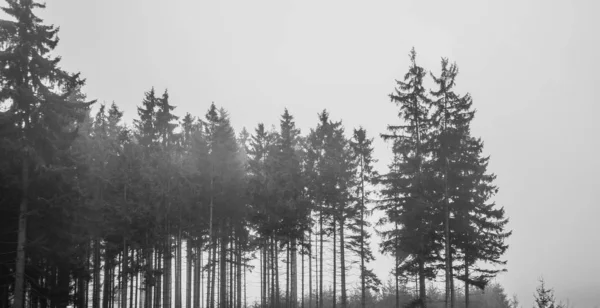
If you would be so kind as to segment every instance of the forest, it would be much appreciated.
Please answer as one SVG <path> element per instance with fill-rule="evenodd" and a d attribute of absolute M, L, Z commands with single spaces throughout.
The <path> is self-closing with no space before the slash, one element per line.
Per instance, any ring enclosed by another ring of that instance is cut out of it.
<path fill-rule="evenodd" d="M 347 128 L 325 109 L 315 117 L 314 128 L 302 133 L 296 126 L 293 115 L 283 107 L 278 127 L 269 128 L 259 122 L 254 129 L 234 132 L 228 111 L 207 102 L 205 114 L 178 114 L 168 91 L 150 86 L 140 99 L 134 123 L 124 123 L 122 109 L 115 103 L 103 105 L 85 96 L 83 76 L 60 69 L 60 57 L 52 52 L 58 44 L 58 28 L 44 24 L 35 11 L 46 6 L 32 0 L 7 0 L 3 10 L 12 20 L 0 20 L 0 304 L 0 308 L 90 307 L 94 308 L 269 307 L 516 307 L 493 278 L 508 268 L 505 259 L 508 217 L 502 206 L 494 203 L 496 176 L 487 170 L 490 157 L 483 154 L 484 140 L 471 134 L 470 125 L 476 114 L 471 95 L 454 91 L 459 66 L 444 57 L 433 72 L 420 66 L 414 47 L 409 53 L 410 65 L 388 98 L 397 107 L 398 121 L 387 125 L 387 132 L 368 132 L 361 127 Z M 384 173 L 374 169 L 373 138 L 383 138 L 391 145 L 393 159 Z M 394 260 L 388 281 L 374 273 L 374 247 Z M 251 275 L 260 287 L 253 294 L 247 289 Z M 348 282 L 351 270 L 359 277 L 356 287 Z M 425 87 L 425 80 L 434 82 L 432 90 Z"/>

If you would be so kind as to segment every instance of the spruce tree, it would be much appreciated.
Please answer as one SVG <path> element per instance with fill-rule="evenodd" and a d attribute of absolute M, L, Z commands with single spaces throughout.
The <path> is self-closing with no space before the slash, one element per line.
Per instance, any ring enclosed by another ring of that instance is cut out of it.
<path fill-rule="evenodd" d="M 371 213 L 366 204 L 371 202 L 370 196 L 372 192 L 371 185 L 375 184 L 378 177 L 377 171 L 373 169 L 373 165 L 376 161 L 372 156 L 373 151 L 372 138 L 367 138 L 367 131 L 362 127 L 354 130 L 352 139 L 350 143 L 352 150 L 352 158 L 356 166 L 356 183 L 354 191 L 355 197 L 354 207 L 351 210 L 355 212 L 355 222 L 349 226 L 354 229 L 358 228 L 358 235 L 352 236 L 350 244 L 358 254 L 360 259 L 361 299 L 361 307 L 366 307 L 366 299 L 367 293 L 371 290 L 377 292 L 381 283 L 371 269 L 367 268 L 367 263 L 374 261 L 374 257 L 370 247 L 370 239 L 371 235 L 368 230 L 371 225 L 366 219 Z"/>
<path fill-rule="evenodd" d="M 52 165 L 59 151 L 69 145 L 78 132 L 72 124 L 83 120 L 87 109 L 91 102 L 73 101 L 68 98 L 84 85 L 84 81 L 76 74 L 71 74 L 59 68 L 60 57 L 52 57 L 48 54 L 58 45 L 58 29 L 52 26 L 44 25 L 42 20 L 32 10 L 46 6 L 32 0 L 7 0 L 7 6 L 2 8 L 5 13 L 13 18 L 13 21 L 1 21 L 0 32 L 4 38 L 8 38 L 1 47 L 0 66 L 1 83 L 0 102 L 6 109 L 1 118 L 2 135 L 10 135 L 10 146 L 15 155 L 21 157 L 20 185 L 21 189 L 15 269 L 14 298 L 13 307 L 24 307 L 27 233 L 27 216 L 30 211 L 29 202 L 33 192 L 29 190 L 32 170 L 42 166 Z"/>
<path fill-rule="evenodd" d="M 446 307 L 454 307 L 453 263 L 450 231 L 452 227 L 450 218 L 453 211 L 451 203 L 455 196 L 450 194 L 456 190 L 455 186 L 459 184 L 451 179 L 455 178 L 450 174 L 450 170 L 461 169 L 457 166 L 460 153 L 466 149 L 461 142 L 469 133 L 469 125 L 475 113 L 471 108 L 472 103 L 469 95 L 460 96 L 454 92 L 455 80 L 459 70 L 456 64 L 450 64 L 446 58 L 442 58 L 440 76 L 438 77 L 431 73 L 434 82 L 439 88 L 431 92 L 433 109 L 432 120 L 432 137 L 429 145 L 433 153 L 432 169 L 434 173 L 433 177 L 442 179 L 437 181 L 433 180 L 429 184 L 437 193 L 440 213 L 443 213 L 443 220 L 444 231 L 442 236 L 444 240 L 445 296 Z"/>
<path fill-rule="evenodd" d="M 398 154 L 398 159 L 390 168 L 390 172 L 383 178 L 382 182 L 385 187 L 382 191 L 384 197 L 382 205 L 387 214 L 387 222 L 398 225 L 400 229 L 383 233 L 382 249 L 389 252 L 402 251 L 408 253 L 411 257 L 401 269 L 416 268 L 419 278 L 419 301 L 422 306 L 426 305 L 425 279 L 434 277 L 434 270 L 427 265 L 435 260 L 436 245 L 435 222 L 435 212 L 430 200 L 426 185 L 429 165 L 428 159 L 430 150 L 427 146 L 430 135 L 429 98 L 423 86 L 423 80 L 426 75 L 425 70 L 416 64 L 416 53 L 413 47 L 410 53 L 411 64 L 408 71 L 404 77 L 404 81 L 397 81 L 398 87 L 390 97 L 400 108 L 399 117 L 404 121 L 403 125 L 388 125 L 389 134 L 381 134 L 384 139 L 393 141 L 393 152 Z"/>

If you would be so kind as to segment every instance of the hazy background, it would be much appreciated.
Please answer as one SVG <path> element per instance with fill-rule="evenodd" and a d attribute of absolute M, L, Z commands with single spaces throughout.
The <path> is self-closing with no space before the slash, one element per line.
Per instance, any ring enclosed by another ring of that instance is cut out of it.
<path fill-rule="evenodd" d="M 135 107 L 141 104 L 144 92 L 154 85 L 160 94 L 167 87 L 177 114 L 203 116 L 212 101 L 228 110 L 237 131 L 245 126 L 251 133 L 258 123 L 277 124 L 284 107 L 288 107 L 304 133 L 317 124 L 317 113 L 326 107 L 334 119 L 343 119 L 347 131 L 362 124 L 372 137 L 384 132 L 386 124 L 395 123 L 397 110 L 387 97 L 408 67 L 408 52 L 414 45 L 421 65 L 437 74 L 441 56 L 448 57 L 459 64 L 458 90 L 472 93 L 477 114 L 471 131 L 485 140 L 485 153 L 491 155 L 490 170 L 497 174 L 500 192 L 494 200 L 506 209 L 513 235 L 509 240 L 508 271 L 497 278 L 509 295 L 516 293 L 524 307 L 531 307 L 538 278 L 543 275 L 548 285 L 555 288 L 557 300 L 568 300 L 576 307 L 598 307 L 600 303 L 600 228 L 598 222 L 600 208 L 597 203 L 600 165 L 597 155 L 600 126 L 597 121 L 600 103 L 594 93 L 600 82 L 600 22 L 594 20 L 600 8 L 595 1 L 400 1 L 238 1 L 63 0 L 47 2 L 48 8 L 40 14 L 48 22 L 61 27 L 57 54 L 63 56 L 62 68 L 81 72 L 87 80 L 86 91 L 90 97 L 109 103 L 113 100 L 125 110 L 126 122 L 137 116 Z M 375 156 L 380 159 L 379 170 L 384 171 L 392 152 L 377 136 Z M 385 280 L 392 264 L 388 258 L 381 257 L 376 263 L 376 272 Z"/>

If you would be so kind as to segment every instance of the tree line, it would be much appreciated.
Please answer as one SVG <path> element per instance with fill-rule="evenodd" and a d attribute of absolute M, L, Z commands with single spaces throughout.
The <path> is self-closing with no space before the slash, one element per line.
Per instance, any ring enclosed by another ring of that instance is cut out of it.
<path fill-rule="evenodd" d="M 15 20 L 0 20 L 0 158 L 0 307 L 75 307 L 112 308 L 247 307 L 247 272 L 259 272 L 260 290 L 256 307 L 365 307 L 385 289 L 372 268 L 371 235 L 379 235 L 381 251 L 394 257 L 394 307 L 435 305 L 425 283 L 438 280 L 443 272 L 445 307 L 456 306 L 456 280 L 464 282 L 464 302 L 467 308 L 472 287 L 483 289 L 496 274 L 504 269 L 507 236 L 505 211 L 491 201 L 498 189 L 493 183 L 495 176 L 487 171 L 489 157 L 483 156 L 483 141 L 471 135 L 470 124 L 475 114 L 471 96 L 454 92 L 458 67 L 443 58 L 437 75 L 417 65 L 415 50 L 410 51 L 410 67 L 390 98 L 398 107 L 399 123 L 390 124 L 382 137 L 392 143 L 393 161 L 382 175 L 374 170 L 373 139 L 361 126 L 347 132 L 342 122 L 334 120 L 325 109 L 319 114 L 314 128 L 302 135 L 287 108 L 283 111 L 278 128 L 268 129 L 261 123 L 251 132 L 234 133 L 227 111 L 212 104 L 204 115 L 176 117 L 167 89 L 161 93 L 152 88 L 145 93 L 132 126 L 124 123 L 119 106 L 101 104 L 95 113 L 83 90 L 85 79 L 59 68 L 60 57 L 50 55 L 58 42 L 58 27 L 45 25 L 33 10 L 45 6 L 32 0 L 7 0 L 3 11 Z M 357 293 L 347 288 L 350 258 L 357 258 L 360 283 Z M 416 287 L 407 304 L 403 293 L 414 279 Z M 374 227 L 368 221 L 374 210 L 384 214 Z M 428 90 L 423 83 L 428 76 L 437 88 Z M 334 262 L 328 274 L 324 269 L 324 259 Z"/>

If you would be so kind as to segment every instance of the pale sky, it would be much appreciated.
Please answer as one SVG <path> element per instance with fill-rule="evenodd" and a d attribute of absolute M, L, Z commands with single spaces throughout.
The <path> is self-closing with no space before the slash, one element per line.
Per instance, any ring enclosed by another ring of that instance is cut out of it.
<path fill-rule="evenodd" d="M 600 207 L 594 200 L 600 184 L 597 175 L 600 165 L 597 155 L 600 126 L 596 120 L 600 107 L 593 90 L 600 82 L 600 22 L 593 19 L 600 9 L 597 1 L 284 1 L 102 0 L 47 1 L 48 8 L 40 14 L 49 22 L 61 27 L 58 54 L 63 57 L 62 67 L 71 71 L 80 71 L 87 80 L 86 92 L 90 98 L 116 103 L 125 110 L 127 122 L 136 116 L 135 107 L 141 103 L 144 92 L 154 86 L 159 93 L 168 88 L 177 113 L 203 116 L 212 101 L 228 110 L 237 131 L 244 127 L 252 132 L 258 123 L 277 124 L 284 107 L 288 107 L 304 134 L 317 123 L 317 113 L 326 107 L 334 119 L 342 119 L 348 131 L 362 124 L 372 137 L 384 132 L 387 124 L 397 123 L 397 109 L 387 97 L 408 67 L 408 51 L 415 46 L 421 66 L 438 74 L 440 57 L 448 57 L 459 65 L 458 90 L 472 93 L 477 114 L 472 127 L 473 134 L 485 140 L 485 153 L 491 155 L 490 170 L 497 174 L 500 191 L 494 200 L 506 209 L 513 235 L 508 241 L 508 272 L 497 278 L 509 294 L 517 294 L 524 307 L 531 307 L 538 278 L 543 275 L 548 286 L 555 287 L 557 299 L 568 300 L 577 308 L 600 306 L 600 223 Z M 375 153 L 383 170 L 391 155 L 389 148 L 377 137 Z M 376 271 L 385 279 L 392 263 L 387 257 L 376 262 Z"/>

